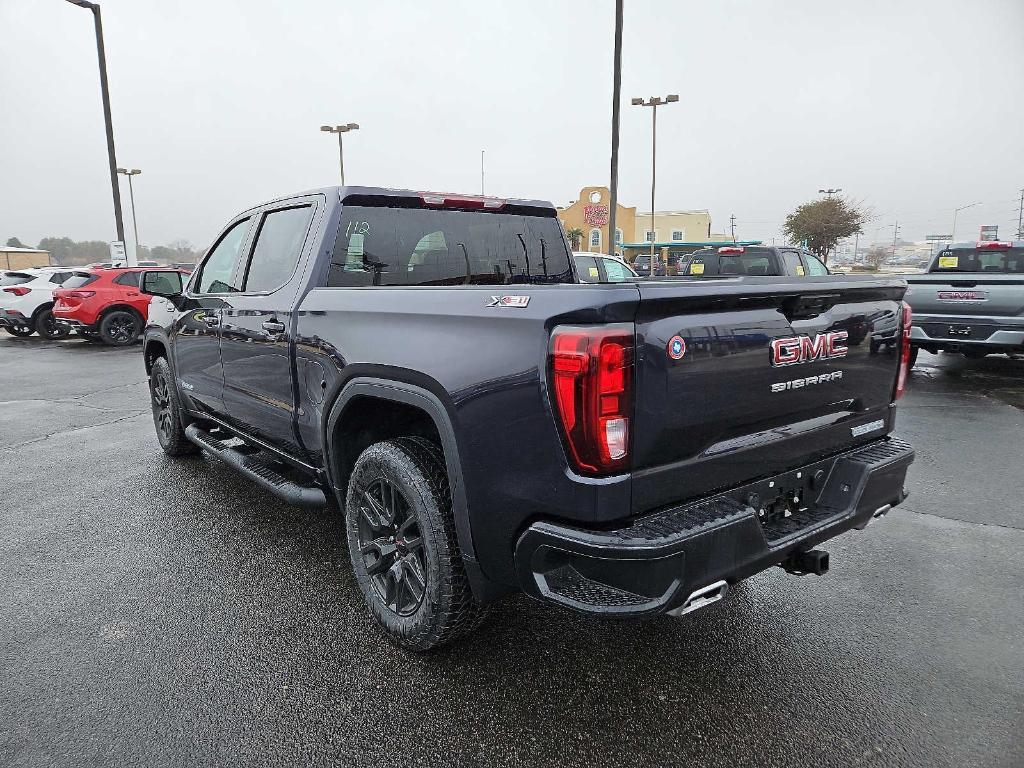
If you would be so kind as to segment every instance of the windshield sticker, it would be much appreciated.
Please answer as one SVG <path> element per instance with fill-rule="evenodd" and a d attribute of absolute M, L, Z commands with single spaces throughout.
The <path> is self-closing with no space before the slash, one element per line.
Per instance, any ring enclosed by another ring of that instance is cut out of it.
<path fill-rule="evenodd" d="M 957 268 L 959 257 L 957 256 L 939 256 L 939 268 Z"/>
<path fill-rule="evenodd" d="M 699 275 L 704 273 L 705 264 L 701 263 L 693 263 L 690 266 L 689 274 L 694 275 Z"/>
<path fill-rule="evenodd" d="M 799 276 L 804 276 L 805 274 L 805 270 L 803 266 L 801 265 L 796 265 L 796 274 Z"/>
<path fill-rule="evenodd" d="M 590 277 L 597 278 L 599 277 L 599 270 L 595 267 L 589 267 L 588 270 Z"/>

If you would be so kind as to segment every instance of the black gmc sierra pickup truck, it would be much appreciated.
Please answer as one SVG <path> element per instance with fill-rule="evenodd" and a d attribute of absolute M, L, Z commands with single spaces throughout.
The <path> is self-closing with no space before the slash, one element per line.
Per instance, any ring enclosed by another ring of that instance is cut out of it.
<path fill-rule="evenodd" d="M 289 503 L 322 508 L 332 493 L 345 512 L 348 552 L 368 606 L 387 634 L 408 648 L 427 650 L 477 625 L 489 603 L 514 590 L 583 612 L 620 615 L 683 614 L 724 597 L 729 585 L 776 564 L 795 574 L 826 572 L 829 556 L 814 545 L 883 515 L 905 498 L 904 479 L 914 451 L 890 433 L 906 375 L 910 319 L 901 279 L 873 277 L 731 277 L 580 284 L 555 209 L 548 203 L 357 187 L 334 187 L 276 200 L 241 213 L 227 225 L 185 286 L 161 272 L 146 273 L 141 288 L 154 296 L 143 347 L 156 429 L 163 451 L 173 456 L 204 449 Z M 870 354 L 869 343 L 877 323 L 900 328 L 900 342 L 887 354 Z"/>

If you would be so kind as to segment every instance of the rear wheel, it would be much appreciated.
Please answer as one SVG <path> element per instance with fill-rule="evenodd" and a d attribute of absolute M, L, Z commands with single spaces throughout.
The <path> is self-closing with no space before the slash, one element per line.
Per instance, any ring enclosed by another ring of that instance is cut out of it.
<path fill-rule="evenodd" d="M 25 326 L 6 326 L 7 332 L 14 336 L 23 338 L 31 335 L 34 331 L 33 327 Z"/>
<path fill-rule="evenodd" d="M 38 313 L 35 320 L 35 329 L 40 337 L 52 340 L 62 339 L 68 336 L 70 332 L 69 326 L 58 323 L 52 312 L 52 308 L 45 308 Z"/>
<path fill-rule="evenodd" d="M 149 380 L 154 423 L 160 444 L 165 453 L 171 456 L 178 456 L 198 453 L 198 447 L 186 438 L 181 418 L 182 410 L 169 364 L 165 358 L 160 357 L 153 361 Z"/>
<path fill-rule="evenodd" d="M 99 333 L 100 337 L 105 344 L 112 346 L 124 346 L 134 343 L 140 331 L 140 323 L 138 318 L 133 312 L 126 310 L 116 310 L 106 314 L 100 324 Z"/>
<path fill-rule="evenodd" d="M 390 639 L 411 650 L 424 651 L 450 641 L 477 627 L 485 614 L 472 595 L 456 538 L 447 473 L 441 449 L 426 439 L 408 437 L 370 445 L 357 460 L 349 484 L 345 506 L 348 544 L 355 575 L 370 611 Z"/>

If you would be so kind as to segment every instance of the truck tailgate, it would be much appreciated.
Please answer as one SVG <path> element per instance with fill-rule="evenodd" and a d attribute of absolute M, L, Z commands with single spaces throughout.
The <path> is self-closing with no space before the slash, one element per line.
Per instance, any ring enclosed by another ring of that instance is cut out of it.
<path fill-rule="evenodd" d="M 892 430 L 893 414 L 891 403 L 897 374 L 900 301 L 907 287 L 902 279 L 854 276 L 829 278 L 745 278 L 641 282 L 636 324 L 638 343 L 635 413 L 633 428 L 633 511 L 641 512 L 770 475 L 873 440 Z"/>
<path fill-rule="evenodd" d="M 916 314 L 953 315 L 995 317 L 1012 317 L 1024 314 L 1024 275 L 1017 274 L 947 273 L 907 276 L 908 288 L 906 299 Z"/>

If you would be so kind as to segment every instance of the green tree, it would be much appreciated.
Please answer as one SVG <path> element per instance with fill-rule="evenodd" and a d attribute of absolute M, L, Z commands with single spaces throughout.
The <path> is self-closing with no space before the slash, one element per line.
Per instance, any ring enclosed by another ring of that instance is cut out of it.
<path fill-rule="evenodd" d="M 829 197 L 803 204 L 787 216 L 783 230 L 792 242 L 803 243 L 824 262 L 827 262 L 827 254 L 834 249 L 839 240 L 862 232 L 862 227 L 867 218 L 866 212 L 849 200 L 838 197 Z"/>
<path fill-rule="evenodd" d="M 75 244 L 70 238 L 64 237 L 45 237 L 38 244 L 38 249 L 49 251 L 53 265 L 68 265 L 72 263 L 69 259 Z"/>
<path fill-rule="evenodd" d="M 16 237 L 10 237 L 6 242 L 6 247 L 17 248 L 23 248 L 28 247 L 23 243 Z"/>
<path fill-rule="evenodd" d="M 577 251 L 581 250 L 581 244 L 584 233 L 582 229 L 577 227 L 567 230 L 566 234 L 570 242 L 572 250 Z"/>

